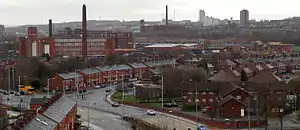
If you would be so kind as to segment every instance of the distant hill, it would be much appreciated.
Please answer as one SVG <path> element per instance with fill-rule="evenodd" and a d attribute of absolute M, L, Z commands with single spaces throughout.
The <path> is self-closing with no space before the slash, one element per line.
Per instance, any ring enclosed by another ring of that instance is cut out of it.
<path fill-rule="evenodd" d="M 87 26 L 88 30 L 108 30 L 111 28 L 119 27 L 130 28 L 135 28 L 140 25 L 138 24 L 141 22 L 137 21 L 127 21 L 109 20 L 91 20 L 87 21 Z M 19 35 L 26 35 L 27 33 L 27 28 L 33 26 L 38 28 L 39 30 L 39 35 L 47 35 L 48 33 L 48 25 L 46 24 L 42 24 L 44 25 L 25 25 L 14 27 L 7 27 L 6 30 L 8 33 L 13 34 L 17 33 Z M 60 30 L 62 30 L 66 27 L 71 27 L 72 29 L 76 29 L 81 28 L 81 25 L 82 23 L 78 21 L 76 21 L 74 22 L 55 23 L 53 23 L 53 29 L 54 33 Z M 155 21 L 154 23 L 156 23 Z"/>

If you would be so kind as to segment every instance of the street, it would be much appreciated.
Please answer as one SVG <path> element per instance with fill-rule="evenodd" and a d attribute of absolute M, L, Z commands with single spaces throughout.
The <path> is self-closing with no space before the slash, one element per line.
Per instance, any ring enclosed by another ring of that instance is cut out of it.
<path fill-rule="evenodd" d="M 156 125 L 160 124 L 161 126 L 161 122 L 168 125 L 170 129 L 176 127 L 177 129 L 184 130 L 190 128 L 195 129 L 197 125 L 193 122 L 182 118 L 178 118 L 174 116 L 170 115 L 166 115 L 158 112 L 156 116 L 151 116 L 147 115 L 146 110 L 145 110 L 138 108 L 128 106 L 124 106 L 122 105 L 119 107 L 112 107 L 111 104 L 108 104 L 105 100 L 107 93 L 105 92 L 106 88 L 102 88 L 100 89 L 89 90 L 87 95 L 85 95 L 83 101 L 81 96 L 79 96 L 79 101 L 78 99 L 79 106 L 81 105 L 86 107 L 97 108 L 106 111 L 117 113 L 121 115 L 127 115 L 135 117 L 143 120 L 149 123 Z M 75 100 L 76 100 L 76 93 L 74 93 L 70 96 Z M 110 98 L 111 94 L 110 95 L 109 93 L 107 98 L 110 103 Z M 114 90 L 114 87 L 110 87 L 110 89 Z"/>
<path fill-rule="evenodd" d="M 91 129 L 96 130 L 122 130 L 122 123 L 121 118 L 122 117 L 111 114 L 106 113 L 93 110 L 89 110 L 89 113 L 87 108 L 80 108 L 79 107 L 78 112 L 81 116 L 80 120 L 82 121 L 85 126 L 88 126 L 88 114 L 89 116 L 89 125 Z M 128 124 L 130 123 L 124 121 L 123 124 L 123 130 L 131 130 L 131 124 Z"/>

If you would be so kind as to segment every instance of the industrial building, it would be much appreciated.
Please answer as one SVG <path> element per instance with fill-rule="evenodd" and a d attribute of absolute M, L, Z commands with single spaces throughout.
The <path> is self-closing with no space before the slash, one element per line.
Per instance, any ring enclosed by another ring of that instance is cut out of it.
<path fill-rule="evenodd" d="M 39 37 L 37 33 L 37 27 L 29 27 L 27 37 L 19 37 L 19 52 L 20 56 L 33 57 L 37 56 L 41 56 L 44 54 L 48 54 L 53 57 L 68 56 L 84 57 L 89 56 L 94 56 L 105 55 L 121 51 L 121 52 L 126 51 L 134 51 L 133 37 L 132 32 L 128 31 L 120 30 L 115 30 L 95 31 L 87 30 L 86 23 L 86 8 L 84 4 L 82 13 L 83 17 L 82 24 L 82 29 L 76 29 L 66 28 L 62 31 L 60 31 L 56 34 L 52 34 L 53 30 L 52 19 L 49 20 L 49 37 Z"/>

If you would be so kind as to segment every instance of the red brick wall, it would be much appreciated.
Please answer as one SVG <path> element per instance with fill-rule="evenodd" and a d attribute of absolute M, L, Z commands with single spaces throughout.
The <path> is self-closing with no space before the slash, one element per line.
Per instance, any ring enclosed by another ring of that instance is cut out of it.
<path fill-rule="evenodd" d="M 241 104 L 234 100 L 231 100 L 229 101 L 221 106 L 220 105 L 219 111 L 220 109 L 220 116 L 223 117 L 241 117 L 241 110 L 242 108 L 245 109 L 245 107 L 241 105 Z"/>

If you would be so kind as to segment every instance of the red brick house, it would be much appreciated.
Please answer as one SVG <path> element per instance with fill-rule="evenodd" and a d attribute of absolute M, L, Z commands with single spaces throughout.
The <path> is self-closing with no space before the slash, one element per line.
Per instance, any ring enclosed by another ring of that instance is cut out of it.
<path fill-rule="evenodd" d="M 122 78 L 131 78 L 132 76 L 132 68 L 130 66 L 123 64 L 119 65 L 113 65 L 99 66 L 95 68 L 98 69 L 100 71 L 104 81 L 104 83 L 110 83 L 122 80 Z"/>
<path fill-rule="evenodd" d="M 77 107 L 76 102 L 72 100 L 67 97 L 62 96 L 56 101 L 48 108 L 42 112 L 36 115 L 24 128 L 24 130 L 29 130 L 45 128 L 45 129 L 58 130 L 73 130 L 77 119 L 76 114 L 77 116 Z"/>
<path fill-rule="evenodd" d="M 86 87 L 84 83 L 84 79 L 82 75 L 78 73 L 70 72 L 72 73 L 61 73 L 54 76 L 53 80 L 49 80 L 53 83 L 50 83 L 50 90 L 76 90 L 78 85 L 79 90 L 80 89 L 85 89 Z M 76 80 L 76 84 L 75 82 Z"/>
<path fill-rule="evenodd" d="M 218 105 L 219 109 L 219 113 L 221 117 L 229 118 L 236 117 L 241 117 L 242 115 L 241 111 L 245 110 L 245 109 L 247 105 L 240 101 L 235 98 L 236 97 L 231 96 L 227 96 L 227 97 L 221 100 Z"/>
<path fill-rule="evenodd" d="M 84 80 L 84 81 L 87 85 L 89 87 L 93 87 L 90 85 L 94 84 L 95 85 L 102 84 L 103 82 L 102 74 L 98 69 L 92 68 L 85 68 L 87 69 L 80 70 L 79 73 L 83 76 Z"/>
<path fill-rule="evenodd" d="M 133 73 L 133 77 L 138 79 L 142 79 L 142 76 L 145 71 L 146 71 L 147 67 L 145 64 L 141 63 L 135 63 L 137 62 L 133 63 L 130 63 L 128 64 L 133 70 L 132 69 Z"/>

